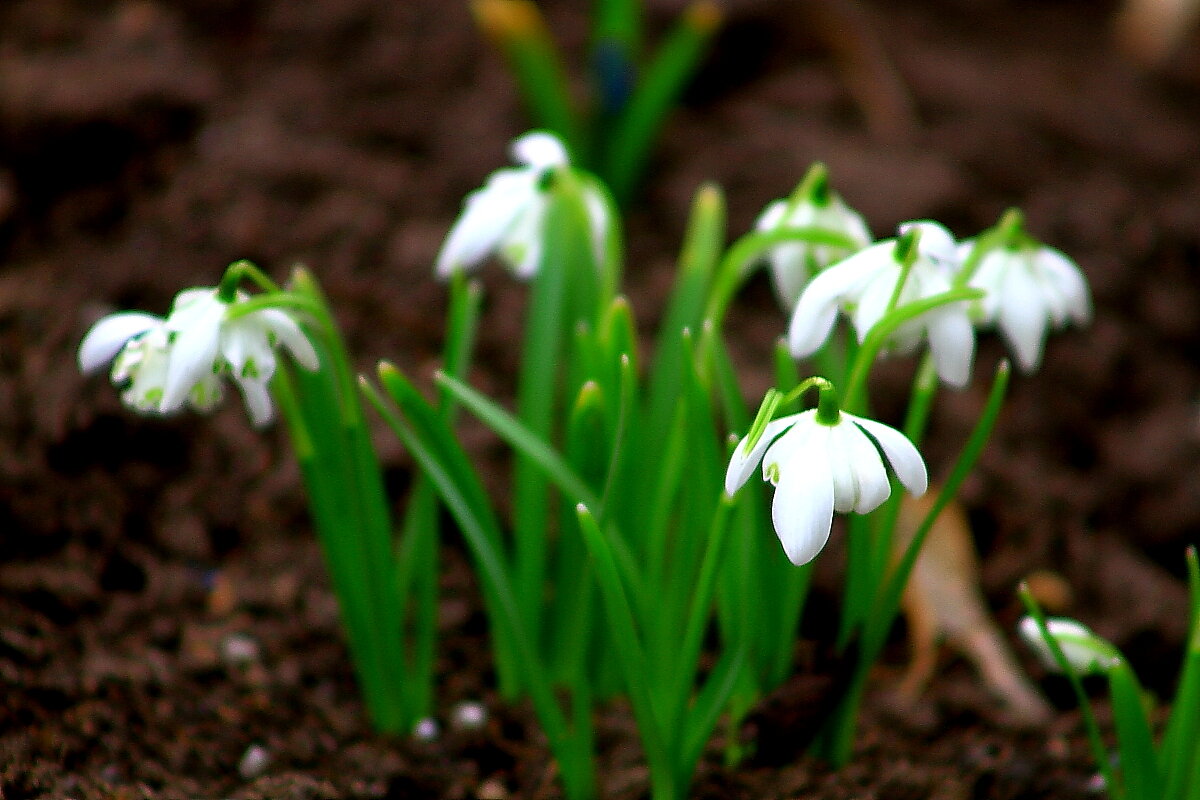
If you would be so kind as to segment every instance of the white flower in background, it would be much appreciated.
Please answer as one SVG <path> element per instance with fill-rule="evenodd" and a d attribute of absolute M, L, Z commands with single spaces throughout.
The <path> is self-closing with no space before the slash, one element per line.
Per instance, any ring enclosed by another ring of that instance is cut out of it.
<path fill-rule="evenodd" d="M 139 312 L 125 312 L 108 316 L 94 324 L 81 343 L 78 358 L 81 370 L 88 374 L 112 361 L 111 381 L 122 389 L 121 396 L 126 406 L 144 414 L 167 414 L 178 410 L 179 406 L 169 408 L 164 402 L 172 338 L 161 318 Z M 185 403 L 197 411 L 206 412 L 215 407 L 223 396 L 217 375 L 209 374 L 205 379 L 197 382 L 179 405 Z"/>
<path fill-rule="evenodd" d="M 187 405 L 199 411 L 209 411 L 221 401 L 220 375 L 228 373 L 242 391 L 252 423 L 260 427 L 271 420 L 273 411 L 267 386 L 276 369 L 275 347 L 284 346 L 301 366 L 313 371 L 319 367 L 317 354 L 308 338 L 288 313 L 278 308 L 265 308 L 232 318 L 227 313 L 231 305 L 247 300 L 240 292 L 231 304 L 220 299 L 215 288 L 188 289 L 178 295 L 166 320 L 138 312 L 117 313 L 100 320 L 89 331 L 80 346 L 79 364 L 86 374 L 113 360 L 112 381 L 123 388 L 122 399 L 128 406 L 144 413 L 173 414 Z"/>
<path fill-rule="evenodd" d="M 532 132 L 514 141 L 511 147 L 512 157 L 522 166 L 502 169 L 492 174 L 484 186 L 467 196 L 462 213 L 452 227 L 438 255 L 435 268 L 437 276 L 444 279 L 461 270 L 472 271 L 493 253 L 502 259 L 518 279 L 530 279 L 536 274 L 542 254 L 543 224 L 548 203 L 546 177 L 554 168 L 570 166 L 568 156 L 562 141 L 549 133 Z M 590 182 L 584 181 L 581 188 L 590 224 L 597 264 L 604 264 L 605 245 L 610 222 L 607 202 Z"/>
<path fill-rule="evenodd" d="M 907 222 L 899 227 L 901 238 L 881 241 L 829 267 L 814 278 L 804 290 L 793 313 L 788 334 L 790 351 L 797 359 L 810 355 L 822 346 L 832 330 L 839 307 L 849 315 L 861 343 L 871 329 L 887 313 L 903 270 L 898 244 L 906 235 L 917 234 L 917 253 L 896 302 L 896 308 L 949 291 L 960 264 L 954 239 L 942 225 L 929 221 Z M 914 352 L 924 337 L 928 338 L 938 376 L 949 385 L 963 388 L 969 381 L 974 353 L 974 334 L 966 301 L 943 305 L 898 326 L 889 341 L 888 350 L 904 355 Z"/>
<path fill-rule="evenodd" d="M 811 193 L 798 201 L 778 200 L 769 204 L 756 221 L 754 226 L 758 232 L 782 231 L 790 228 L 817 227 L 845 235 L 856 244 L 853 248 L 814 244 L 806 242 L 789 242 L 772 247 L 767 256 L 776 295 L 782 307 L 789 312 L 794 309 L 801 293 L 811 278 L 831 264 L 845 258 L 870 245 L 872 238 L 863 217 L 844 203 L 839 196 L 822 187 L 822 191 Z"/>
<path fill-rule="evenodd" d="M 914 445 L 901 432 L 878 422 L 841 412 L 833 425 L 819 421 L 817 408 L 771 421 L 752 448 L 746 438 L 737 445 L 727 470 L 725 488 L 730 497 L 747 481 L 761 459 L 764 479 L 776 486 L 772 507 L 772 522 L 789 559 L 798 566 L 811 561 L 825 545 L 830 534 L 833 513 L 870 513 L 890 496 L 891 488 L 885 465 L 885 458 L 903 485 L 915 496 L 923 495 L 929 485 L 925 463 Z"/>
<path fill-rule="evenodd" d="M 1121 663 L 1121 657 L 1116 648 L 1077 621 L 1066 618 L 1047 618 L 1046 623 L 1047 630 L 1062 651 L 1066 660 L 1073 670 L 1082 674 L 1105 673 Z M 1022 638 L 1038 656 L 1048 670 L 1062 672 L 1034 617 L 1026 616 L 1019 622 L 1019 632 Z"/>
<path fill-rule="evenodd" d="M 1077 265 L 1063 253 L 1055 249 L 1034 244 L 1014 246 L 998 246 L 985 254 L 969 280 L 969 286 L 986 291 L 985 296 L 973 306 L 982 326 L 998 326 L 1021 368 L 1026 373 L 1036 370 L 1041 361 L 1045 339 L 1049 329 L 1062 329 L 1070 322 L 1085 324 L 1091 319 L 1091 300 L 1086 280 Z M 975 245 L 975 239 L 960 244 L 959 255 L 965 260 Z"/>

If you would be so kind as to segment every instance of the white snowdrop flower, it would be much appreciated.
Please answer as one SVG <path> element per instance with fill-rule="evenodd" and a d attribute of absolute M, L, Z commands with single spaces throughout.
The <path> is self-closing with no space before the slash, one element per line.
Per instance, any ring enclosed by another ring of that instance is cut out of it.
<path fill-rule="evenodd" d="M 896 308 L 949 291 L 960 265 L 954 238 L 943 226 L 930 220 L 901 224 L 899 238 L 881 241 L 835 264 L 817 275 L 805 288 L 792 315 L 788 336 L 791 353 L 798 358 L 809 356 L 823 345 L 833 328 L 839 307 L 850 317 L 860 343 L 889 310 L 897 284 L 904 272 L 899 244 L 911 235 L 917 235 L 916 254 L 895 304 Z M 888 350 L 904 355 L 913 353 L 927 336 L 938 376 L 949 385 L 963 388 L 970 379 L 975 343 L 966 301 L 945 304 L 899 325 L 888 342 Z"/>
<path fill-rule="evenodd" d="M 83 372 L 90 372 L 112 359 L 112 381 L 123 388 L 122 399 L 130 407 L 143 413 L 174 414 L 187 405 L 199 411 L 211 411 L 222 399 L 220 376 L 228 372 L 243 393 L 252 423 L 259 426 L 271 421 L 273 411 L 267 386 L 276 369 L 275 347 L 283 346 L 301 366 L 313 371 L 319 367 L 316 351 L 295 320 L 281 308 L 263 308 L 246 314 L 228 315 L 229 308 L 249 298 L 240 292 L 230 303 L 221 299 L 216 288 L 188 289 L 178 295 L 166 320 L 136 311 L 108 316 L 95 324 L 82 341 L 78 359 Z"/>
<path fill-rule="evenodd" d="M 1067 618 L 1046 618 L 1046 625 L 1048 632 L 1058 645 L 1069 665 L 1077 672 L 1083 674 L 1106 673 L 1121 663 L 1121 656 L 1115 647 L 1075 620 Z M 1022 638 L 1036 654 L 1048 670 L 1062 672 L 1034 617 L 1026 616 L 1019 622 L 1019 632 Z"/>
<path fill-rule="evenodd" d="M 196 411 L 207 412 L 219 404 L 222 394 L 219 378 L 211 373 L 201 378 L 175 406 L 165 404 L 167 376 L 173 340 L 162 318 L 139 312 L 122 312 L 105 317 L 93 325 L 82 341 L 78 355 L 79 366 L 84 373 L 91 373 L 112 361 L 110 376 L 113 384 L 121 388 L 121 399 L 127 407 L 144 414 L 168 414 L 176 412 L 185 403 Z"/>
<path fill-rule="evenodd" d="M 1046 246 L 1026 243 L 1016 246 L 1000 246 L 986 252 L 969 280 L 969 286 L 985 291 L 986 295 L 972 306 L 982 326 L 998 326 L 1022 370 L 1028 374 L 1040 366 L 1047 330 L 1064 328 L 1068 323 L 1085 324 L 1090 321 L 1092 310 L 1087 282 L 1078 266 L 1062 252 Z M 975 239 L 960 244 L 959 253 L 964 261 L 976 244 Z"/>
<path fill-rule="evenodd" d="M 772 247 L 767 256 L 774 289 L 781 306 L 789 312 L 794 309 L 802 291 L 812 277 L 830 265 L 871 244 L 872 237 L 862 216 L 846 205 L 838 195 L 829 191 L 822 177 L 820 185 L 799 200 L 778 200 L 770 203 L 756 221 L 755 227 L 758 232 L 782 231 L 791 228 L 816 227 L 843 234 L 854 242 L 853 248 L 799 242 L 789 242 Z"/>
<path fill-rule="evenodd" d="M 243 394 L 252 423 L 259 427 L 272 420 L 273 412 L 268 387 L 276 368 L 275 347 L 283 346 L 301 366 L 314 371 L 320 366 L 314 347 L 292 317 L 280 308 L 267 308 L 231 317 L 228 313 L 231 306 L 250 298 L 239 292 L 231 303 L 221 299 L 216 288 L 198 288 L 184 291 L 177 296 L 164 325 L 174 336 L 163 404 L 171 408 L 209 374 L 227 369 Z"/>
<path fill-rule="evenodd" d="M 928 486 L 927 468 L 915 446 L 901 432 L 878 422 L 839 411 L 836 423 L 826 424 L 819 419 L 817 408 L 771 421 L 753 447 L 745 437 L 736 447 L 728 467 L 724 488 L 731 497 L 748 479 L 761 459 L 763 476 L 776 487 L 771 511 L 774 528 L 790 561 L 799 566 L 812 560 L 825 545 L 830 534 L 833 513 L 870 513 L 890 496 L 891 488 L 884 461 L 890 464 L 902 484 L 915 496 L 923 495 Z"/>
<path fill-rule="evenodd" d="M 548 204 L 547 175 L 556 168 L 570 166 L 566 149 L 559 139 L 547 132 L 532 132 L 514 141 L 511 147 L 512 157 L 522 166 L 498 170 L 492 174 L 484 186 L 468 195 L 462 212 L 452 227 L 437 257 L 435 270 L 438 277 L 445 279 L 456 272 L 475 270 L 489 255 L 496 254 L 520 280 L 530 279 L 536 274 L 542 254 L 543 224 Z M 591 181 L 583 181 L 581 186 L 592 235 L 595 257 L 599 265 L 604 263 L 606 238 L 610 223 L 608 204 Z"/>

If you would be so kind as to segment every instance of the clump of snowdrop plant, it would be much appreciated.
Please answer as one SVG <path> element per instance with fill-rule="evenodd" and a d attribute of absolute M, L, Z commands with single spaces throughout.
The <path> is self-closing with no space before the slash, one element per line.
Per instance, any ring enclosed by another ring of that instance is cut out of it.
<path fill-rule="evenodd" d="M 715 729 L 727 725 L 727 758 L 734 762 L 750 745 L 739 740 L 740 721 L 757 701 L 789 677 L 812 565 L 837 526 L 844 528 L 849 555 L 836 651 L 845 661 L 846 679 L 826 721 L 801 736 L 836 765 L 849 758 L 859 698 L 897 612 L 900 595 L 927 531 L 975 462 L 999 411 L 1009 373 L 1001 364 L 975 428 L 916 535 L 897 559 L 891 542 L 902 491 L 923 494 L 930 480 L 918 447 L 940 383 L 961 388 L 973 371 L 975 325 L 1000 324 L 1008 338 L 1022 343 L 1067 319 L 1081 321 L 1079 291 L 1024 261 L 1018 266 L 1061 293 L 1040 293 L 1043 326 L 1030 333 L 989 294 L 1020 295 L 993 258 L 1001 248 L 1038 247 L 1013 234 L 1012 215 L 965 247 L 932 220 L 905 224 L 895 238 L 873 243 L 864 221 L 831 189 L 825 167 L 815 166 L 788 199 L 771 204 L 752 231 L 727 245 L 723 194 L 713 185 L 699 189 L 687 226 L 675 281 L 649 356 L 641 349 L 632 307 L 621 293 L 621 223 L 611 195 L 594 175 L 573 165 L 561 140 L 543 131 L 516 140 L 516 167 L 501 169 L 468 198 L 433 268 L 450 292 L 445 362 L 433 402 L 391 362 L 355 382 L 329 311 L 307 272 L 280 289 L 247 264 L 233 265 L 218 290 L 185 292 L 165 320 L 138 313 L 101 323 L 85 340 L 80 360 L 89 369 L 115 357 L 114 374 L 132 408 L 151 413 L 211 407 L 224 375 L 239 383 L 258 422 L 268 393 L 282 410 L 303 470 L 368 709 L 381 730 L 410 732 L 432 713 L 439 505 L 447 511 L 474 557 L 490 629 L 499 693 L 509 700 L 528 698 L 546 734 L 568 798 L 597 796 L 593 719 L 596 704 L 625 697 L 640 731 L 653 800 L 682 799 Z M 480 290 L 467 275 L 490 257 L 504 262 L 529 288 L 515 402 L 500 403 L 465 383 L 480 311 Z M 739 288 L 765 264 L 786 307 L 774 353 L 775 385 L 752 414 L 724 341 L 725 315 Z M 363 426 L 360 398 L 374 408 L 411 454 L 419 469 L 403 520 L 392 530 L 378 467 Z M 488 496 L 478 467 L 455 435 L 456 416 L 465 411 L 479 418 L 515 450 L 509 503 Z M 909 413 L 900 428 L 872 418 L 868 394 L 870 366 L 890 353 L 919 355 Z"/>
<path fill-rule="evenodd" d="M 1143 689 L 1126 657 L 1114 646 L 1074 619 L 1046 618 L 1026 586 L 1022 586 L 1019 593 L 1030 615 L 1020 621 L 1020 636 L 1028 643 L 1049 671 L 1065 674 L 1078 698 L 1089 742 L 1108 795 L 1116 800 L 1197 800 L 1200 796 L 1200 567 L 1194 545 L 1186 553 L 1190 603 L 1188 631 L 1183 662 L 1171 710 L 1156 742 L 1154 734 L 1159 718 L 1151 698 Z M 1081 678 L 1096 674 L 1107 678 L 1116 742 L 1116 753 L 1109 753 Z"/>

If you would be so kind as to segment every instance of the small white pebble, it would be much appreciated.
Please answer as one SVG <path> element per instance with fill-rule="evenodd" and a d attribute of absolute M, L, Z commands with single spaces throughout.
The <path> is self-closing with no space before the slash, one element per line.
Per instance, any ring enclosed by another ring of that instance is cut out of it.
<path fill-rule="evenodd" d="M 414 727 L 412 735 L 416 740 L 424 742 L 431 742 L 436 740 L 440 734 L 440 728 L 435 719 L 427 717 L 420 720 Z"/>
<path fill-rule="evenodd" d="M 224 661 L 229 667 L 245 667 L 260 660 L 260 648 L 256 640 L 247 634 L 239 633 L 234 633 L 225 637 L 221 643 L 221 654 Z"/>
<path fill-rule="evenodd" d="M 243 779 L 250 780 L 260 776 L 266 771 L 271 759 L 270 752 L 262 745 L 256 743 L 250 745 L 243 755 L 238 765 L 238 773 Z"/>
<path fill-rule="evenodd" d="M 476 731 L 482 729 L 487 721 L 487 712 L 483 704 L 473 701 L 463 701 L 454 706 L 451 713 L 451 724 L 454 729 L 462 731 Z"/>
<path fill-rule="evenodd" d="M 489 778 L 479 785 L 476 792 L 478 800 L 506 800 L 508 793 L 503 783 L 498 778 Z"/>

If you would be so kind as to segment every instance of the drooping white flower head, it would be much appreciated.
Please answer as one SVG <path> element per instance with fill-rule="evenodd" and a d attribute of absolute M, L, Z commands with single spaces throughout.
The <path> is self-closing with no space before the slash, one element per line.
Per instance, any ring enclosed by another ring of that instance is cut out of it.
<path fill-rule="evenodd" d="M 818 166 L 813 168 L 792 198 L 771 202 L 754 223 L 758 232 L 782 231 L 791 228 L 816 227 L 843 234 L 855 243 L 850 248 L 799 242 L 789 242 L 775 246 L 768 253 L 767 258 L 776 295 L 782 307 L 789 312 L 794 309 L 802 291 L 812 277 L 830 265 L 870 245 L 872 237 L 863 217 L 844 203 L 840 196 L 828 189 L 824 170 Z"/>
<path fill-rule="evenodd" d="M 267 386 L 276 369 L 275 347 L 283 346 L 301 366 L 313 371 L 320 367 L 315 349 L 293 318 L 280 308 L 265 308 L 230 318 L 228 308 L 249 298 L 240 292 L 230 304 L 220 299 L 216 288 L 188 289 L 178 295 L 166 320 L 139 312 L 124 312 L 105 317 L 92 326 L 79 347 L 79 365 L 86 374 L 112 361 L 111 380 L 123 389 L 122 398 L 126 405 L 140 412 L 166 415 L 176 413 L 186 405 L 198 411 L 211 411 L 222 399 L 220 375 L 228 373 L 242 391 L 252 423 L 260 427 L 271 420 L 273 411 Z"/>
<path fill-rule="evenodd" d="M 556 168 L 569 166 L 568 154 L 562 142 L 550 133 L 534 131 L 519 138 L 511 144 L 511 154 L 520 167 L 501 169 L 492 174 L 484 186 L 468 195 L 462 212 L 452 227 L 437 257 L 435 270 L 438 277 L 444 279 L 459 271 L 473 271 L 491 255 L 496 254 L 517 277 L 524 280 L 532 278 L 539 266 L 543 245 L 543 226 L 548 200 L 545 182 L 547 173 Z M 608 228 L 610 224 L 608 204 L 590 180 L 582 184 L 583 200 L 588 214 L 596 262 L 603 265 Z"/>
<path fill-rule="evenodd" d="M 211 373 L 196 383 L 178 405 L 169 408 L 165 403 L 167 378 L 172 347 L 172 338 L 162 318 L 139 312 L 124 312 L 105 317 L 94 325 L 82 341 L 78 356 L 79 364 L 84 373 L 93 372 L 111 361 L 111 381 L 122 389 L 121 398 L 127 407 L 144 414 L 170 414 L 185 404 L 197 411 L 206 412 L 215 407 L 223 396 L 218 376 Z"/>
<path fill-rule="evenodd" d="M 820 422 L 816 408 L 771 421 L 753 447 L 745 437 L 736 447 L 726 473 L 725 490 L 731 497 L 749 478 L 761 459 L 763 476 L 776 487 L 771 511 L 774 528 L 790 561 L 799 566 L 812 560 L 825 545 L 830 534 L 833 513 L 869 513 L 890 497 L 891 488 L 884 462 L 890 463 L 901 483 L 915 496 L 923 495 L 929 485 L 925 463 L 916 448 L 903 434 L 887 425 L 840 411 L 837 422 L 831 425 Z"/>
<path fill-rule="evenodd" d="M 986 295 L 973 306 L 981 326 L 998 326 L 1023 372 L 1033 372 L 1040 364 L 1048 329 L 1062 329 L 1070 322 L 1085 324 L 1090 321 L 1092 309 L 1087 282 L 1077 265 L 1063 253 L 1053 248 L 1030 243 L 1015 246 L 998 246 L 984 254 L 968 283 L 971 287 L 984 290 Z M 958 247 L 964 261 L 976 244 L 976 240 L 967 240 Z"/>
<path fill-rule="evenodd" d="M 917 234 L 917 251 L 894 308 L 949 291 L 960 264 L 953 236 L 942 225 L 928 220 L 902 224 L 899 229 L 900 238 L 881 241 L 835 264 L 816 276 L 804 290 L 792 315 L 788 337 L 792 355 L 799 358 L 812 354 L 824 344 L 833 327 L 839 307 L 850 317 L 860 343 L 888 311 L 903 271 L 898 245 L 905 235 Z M 962 388 L 969 382 L 975 343 L 966 301 L 942 305 L 900 325 L 888 341 L 888 351 L 910 355 L 927 336 L 938 376 L 949 385 Z"/>
<path fill-rule="evenodd" d="M 1082 675 L 1105 673 L 1121 663 L 1121 656 L 1114 646 L 1077 621 L 1067 618 L 1046 618 L 1046 626 L 1050 635 L 1058 645 L 1071 668 Z M 1022 638 L 1036 654 L 1048 670 L 1062 672 L 1034 617 L 1026 616 L 1019 622 L 1019 632 Z"/>

